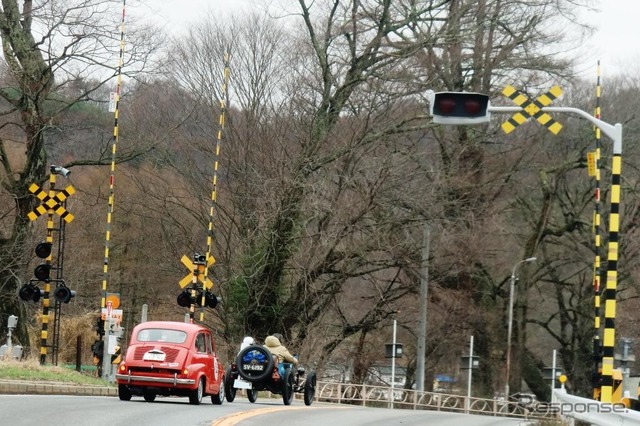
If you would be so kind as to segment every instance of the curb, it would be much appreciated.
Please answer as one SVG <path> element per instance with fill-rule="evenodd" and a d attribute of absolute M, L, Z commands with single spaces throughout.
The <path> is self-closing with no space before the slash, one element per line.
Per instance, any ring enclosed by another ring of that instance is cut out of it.
<path fill-rule="evenodd" d="M 0 380 L 0 394 L 59 395 L 94 396 L 118 396 L 117 388 L 104 386 L 86 386 L 61 383 L 41 382 L 30 382 L 22 381 Z"/>

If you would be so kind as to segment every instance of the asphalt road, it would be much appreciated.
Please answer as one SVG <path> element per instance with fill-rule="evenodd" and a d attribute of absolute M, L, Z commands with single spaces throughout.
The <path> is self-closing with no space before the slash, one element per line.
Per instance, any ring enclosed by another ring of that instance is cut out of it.
<path fill-rule="evenodd" d="M 444 412 L 401 410 L 393 410 L 378 408 L 352 407 L 338 406 L 334 404 L 315 404 L 311 407 L 301 407 L 263 408 L 252 411 L 240 413 L 214 423 L 213 426 L 243 426 L 288 425 L 323 426 L 333 425 L 364 426 L 392 426 L 396 425 L 411 426 L 435 425 L 440 426 L 503 426 L 528 425 L 532 424 L 519 419 L 472 415 Z"/>
<path fill-rule="evenodd" d="M 315 403 L 310 407 L 305 407 L 302 401 L 297 400 L 289 407 L 283 405 L 280 399 L 260 399 L 254 405 L 245 400 L 237 400 L 232 403 L 226 402 L 221 406 L 213 405 L 208 397 L 198 406 L 189 405 L 187 398 L 158 398 L 152 403 L 147 403 L 141 398 L 134 398 L 126 403 L 115 397 L 46 395 L 0 395 L 0 424 L 13 426 L 42 424 L 54 426 L 82 425 L 87 426 L 110 426 L 119 425 L 146 426 L 233 426 L 272 425 L 276 424 L 320 426 L 331 425 L 398 425 L 407 426 L 432 424 L 442 426 L 465 425 L 476 426 L 525 424 L 523 420 L 428 411 L 415 411 L 343 406 L 332 404 Z"/>

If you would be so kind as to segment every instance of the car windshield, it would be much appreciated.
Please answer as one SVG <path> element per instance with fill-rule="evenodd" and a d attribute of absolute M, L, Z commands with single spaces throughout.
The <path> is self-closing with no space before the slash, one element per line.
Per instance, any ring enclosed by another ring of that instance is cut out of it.
<path fill-rule="evenodd" d="M 178 343 L 182 343 L 186 340 L 187 336 L 186 332 L 182 331 L 167 329 L 159 329 L 144 329 L 140 330 L 137 336 L 137 340 L 143 342 L 159 342 Z"/>

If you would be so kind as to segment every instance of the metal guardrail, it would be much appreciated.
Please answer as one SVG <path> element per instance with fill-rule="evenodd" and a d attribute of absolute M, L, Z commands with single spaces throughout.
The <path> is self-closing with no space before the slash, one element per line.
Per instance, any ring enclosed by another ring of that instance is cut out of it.
<path fill-rule="evenodd" d="M 612 426 L 610 425 L 622 426 L 631 425 L 636 426 L 640 425 L 640 413 L 634 410 L 628 409 L 621 403 L 613 404 L 603 403 L 589 399 L 567 394 L 564 389 L 555 389 L 553 393 L 554 401 L 553 409 L 558 413 L 564 417 L 575 419 L 594 425 L 603 426 Z"/>
<path fill-rule="evenodd" d="M 464 413 L 528 419 L 550 419 L 555 418 L 554 414 L 536 412 L 518 403 L 472 397 L 468 398 L 462 395 L 454 395 L 435 392 L 426 392 L 397 388 L 393 388 L 393 398 L 390 398 L 392 389 L 387 386 L 379 386 L 317 381 L 315 399 L 319 401 L 373 407 L 459 412 Z"/>

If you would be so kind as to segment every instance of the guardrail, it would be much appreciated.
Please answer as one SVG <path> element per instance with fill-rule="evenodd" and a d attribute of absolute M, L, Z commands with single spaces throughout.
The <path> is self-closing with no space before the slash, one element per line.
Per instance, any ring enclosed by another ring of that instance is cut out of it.
<path fill-rule="evenodd" d="M 579 420 L 594 425 L 607 426 L 640 425 L 640 413 L 634 410 L 627 409 L 622 403 L 613 404 L 603 403 L 589 399 L 567 394 L 564 389 L 555 389 L 553 395 L 555 402 L 548 407 L 563 416 Z"/>
<path fill-rule="evenodd" d="M 517 403 L 488 399 L 478 398 L 432 392 L 427 392 L 397 388 L 393 388 L 393 398 L 391 398 L 391 387 L 317 381 L 315 400 L 319 401 L 375 407 L 407 409 L 444 411 L 507 417 L 514 417 L 526 419 L 549 419 L 556 418 L 555 414 L 546 412 L 540 413 Z"/>

